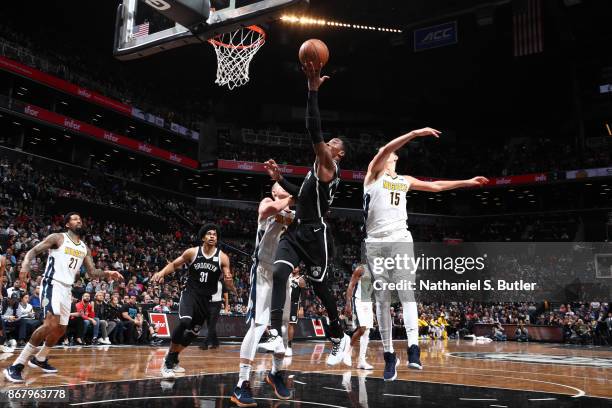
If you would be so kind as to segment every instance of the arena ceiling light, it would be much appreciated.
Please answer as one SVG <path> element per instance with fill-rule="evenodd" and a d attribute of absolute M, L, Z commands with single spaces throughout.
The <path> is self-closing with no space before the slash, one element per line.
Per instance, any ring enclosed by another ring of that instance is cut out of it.
<path fill-rule="evenodd" d="M 292 24 L 306 25 L 311 26 L 324 26 L 338 28 L 343 28 L 357 30 L 362 30 L 382 32 L 402 33 L 401 29 L 385 27 L 381 27 L 342 22 L 315 18 L 306 16 L 286 15 L 282 15 L 281 21 Z"/>

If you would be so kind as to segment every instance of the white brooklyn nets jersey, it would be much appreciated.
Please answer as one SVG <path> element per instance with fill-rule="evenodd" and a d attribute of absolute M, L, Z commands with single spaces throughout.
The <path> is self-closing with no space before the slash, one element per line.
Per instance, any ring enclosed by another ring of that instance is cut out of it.
<path fill-rule="evenodd" d="M 256 242 L 256 247 L 254 255 L 256 260 L 263 263 L 271 265 L 274 263 L 276 251 L 279 242 L 280 236 L 293 220 L 295 215 L 294 211 L 287 211 L 283 210 L 279 213 L 259 221 Z"/>
<path fill-rule="evenodd" d="M 370 185 L 364 187 L 364 211 L 366 231 L 368 237 L 384 236 L 396 231 L 407 230 L 407 221 L 406 192 L 410 189 L 410 184 L 406 178 L 401 176 L 392 177 L 386 173 Z"/>
<path fill-rule="evenodd" d="M 63 232 L 63 243 L 58 249 L 50 249 L 46 267 L 44 275 L 44 279 L 52 279 L 66 285 L 73 285 L 88 251 L 87 247 L 82 240 L 77 244 L 73 242 L 67 234 Z"/>

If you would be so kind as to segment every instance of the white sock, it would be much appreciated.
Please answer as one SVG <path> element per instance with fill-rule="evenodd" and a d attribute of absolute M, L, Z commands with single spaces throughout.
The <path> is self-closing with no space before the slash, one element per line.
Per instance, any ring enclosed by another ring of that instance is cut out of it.
<path fill-rule="evenodd" d="M 239 381 L 238 382 L 237 387 L 241 387 L 244 381 L 248 381 L 250 377 L 250 373 L 252 368 L 252 364 L 248 364 L 240 363 Z"/>
<path fill-rule="evenodd" d="M 50 350 L 50 348 L 46 346 L 46 343 L 43 343 L 43 344 L 39 351 L 36 355 L 36 359 L 41 362 L 45 361 Z"/>
<path fill-rule="evenodd" d="M 15 361 L 13 365 L 21 364 L 25 365 L 28 361 L 31 355 L 35 352 L 37 347 L 28 342 L 18 357 Z"/>
<path fill-rule="evenodd" d="M 271 374 L 275 374 L 282 370 L 283 366 L 284 355 L 277 354 L 273 354 L 273 365 L 271 370 Z"/>
<path fill-rule="evenodd" d="M 407 338 L 408 346 L 409 347 L 413 345 L 418 345 L 418 315 L 417 306 L 416 302 L 402 302 L 403 314 L 404 319 Z"/>
<path fill-rule="evenodd" d="M 370 329 L 366 329 L 366 330 L 360 338 L 359 359 L 360 362 L 365 362 L 366 358 L 367 349 L 369 341 L 369 337 Z"/>
<path fill-rule="evenodd" d="M 379 329 L 382 341 L 384 352 L 394 353 L 392 338 L 392 324 L 390 310 L 390 302 L 380 302 L 376 301 L 376 314 L 379 326 Z"/>

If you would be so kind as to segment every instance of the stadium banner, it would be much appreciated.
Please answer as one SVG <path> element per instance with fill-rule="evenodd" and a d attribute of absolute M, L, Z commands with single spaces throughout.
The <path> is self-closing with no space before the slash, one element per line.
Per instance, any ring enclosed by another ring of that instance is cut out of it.
<path fill-rule="evenodd" d="M 71 95 L 90 101 L 99 105 L 119 112 L 132 117 L 132 106 L 119 102 L 95 92 L 71 83 L 67 81 L 48 74 L 0 55 L 0 68 L 59 90 Z"/>
<path fill-rule="evenodd" d="M 566 173 L 566 179 L 581 179 L 595 177 L 608 177 L 612 176 L 612 167 L 607 167 L 605 168 L 600 168 L 584 169 L 568 171 Z"/>
<path fill-rule="evenodd" d="M 160 313 L 148 312 L 150 323 L 156 330 L 158 338 L 170 338 L 171 334 L 168 322 L 167 315 L 164 313 Z"/>
<path fill-rule="evenodd" d="M 96 138 L 104 141 L 110 143 L 154 157 L 175 163 L 178 165 L 194 169 L 199 169 L 199 164 L 197 161 L 136 140 L 128 137 L 104 130 L 89 124 L 58 114 L 36 106 L 28 104 L 23 108 L 23 113 L 38 120 L 60 126 L 82 134 Z"/>
<path fill-rule="evenodd" d="M 490 179 L 488 186 L 505 185 L 530 184 L 537 183 L 544 183 L 548 181 L 548 175 L 545 173 L 533 173 L 531 174 L 518 175 L 503 177 L 495 177 Z"/>
<path fill-rule="evenodd" d="M 414 30 L 413 34 L 414 44 L 414 51 L 416 52 L 456 44 L 458 41 L 458 34 L 457 21 L 453 21 L 437 25 Z"/>

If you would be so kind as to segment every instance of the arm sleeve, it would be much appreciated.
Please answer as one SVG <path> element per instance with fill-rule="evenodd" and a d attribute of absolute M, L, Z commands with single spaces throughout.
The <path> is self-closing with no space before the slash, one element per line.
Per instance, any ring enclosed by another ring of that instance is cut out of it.
<path fill-rule="evenodd" d="M 318 103 L 318 91 L 308 91 L 308 98 L 306 114 L 306 127 L 307 131 L 311 138 L 312 143 L 316 144 L 320 143 L 324 141 L 322 136 L 321 125 L 320 113 Z"/>
<path fill-rule="evenodd" d="M 291 183 L 285 179 L 287 178 L 281 177 L 278 183 L 281 187 L 291 195 L 296 198 L 298 197 L 299 191 L 300 188 L 292 183 Z"/>

